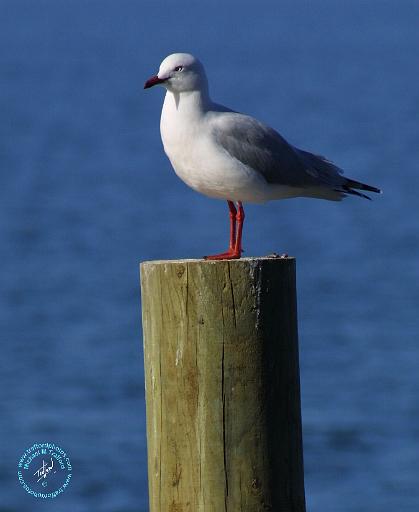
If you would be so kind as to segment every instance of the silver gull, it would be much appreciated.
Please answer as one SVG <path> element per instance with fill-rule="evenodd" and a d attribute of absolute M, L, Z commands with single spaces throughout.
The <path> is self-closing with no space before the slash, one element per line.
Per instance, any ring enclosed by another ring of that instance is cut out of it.
<path fill-rule="evenodd" d="M 188 53 L 174 53 L 163 60 L 157 74 L 145 82 L 144 89 L 160 84 L 166 89 L 160 124 L 161 136 L 165 152 L 178 176 L 193 189 L 210 197 L 227 200 L 230 218 L 230 237 L 228 251 L 205 258 L 210 259 L 239 259 L 242 252 L 242 234 L 244 218 L 243 202 L 262 203 L 271 200 L 299 197 L 308 197 L 339 201 L 348 195 L 354 195 L 370 199 L 359 190 L 380 193 L 378 188 L 344 177 L 341 169 L 324 157 L 296 148 L 285 140 L 278 132 L 252 117 L 215 103 L 210 99 L 207 78 L 203 65 L 198 59 Z"/>

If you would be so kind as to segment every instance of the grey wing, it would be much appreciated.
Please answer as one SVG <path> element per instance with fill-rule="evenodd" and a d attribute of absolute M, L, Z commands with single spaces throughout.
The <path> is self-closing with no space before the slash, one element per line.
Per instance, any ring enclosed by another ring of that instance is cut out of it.
<path fill-rule="evenodd" d="M 253 118 L 245 115 L 233 112 L 217 112 L 212 121 L 213 134 L 217 143 L 221 146 L 233 157 L 261 174 L 268 183 L 284 185 L 301 188 L 320 187 L 339 188 L 345 180 L 340 176 L 341 170 L 323 157 L 295 148 L 290 144 L 276 131 Z"/>

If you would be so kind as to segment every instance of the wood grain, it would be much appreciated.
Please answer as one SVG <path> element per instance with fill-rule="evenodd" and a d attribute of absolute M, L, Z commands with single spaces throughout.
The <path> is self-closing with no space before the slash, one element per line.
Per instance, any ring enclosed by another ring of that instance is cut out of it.
<path fill-rule="evenodd" d="M 295 260 L 291 258 L 244 258 L 230 261 L 180 260 L 141 263 L 142 308 L 145 368 L 150 512 L 305 512 L 302 448 L 295 276 Z"/>

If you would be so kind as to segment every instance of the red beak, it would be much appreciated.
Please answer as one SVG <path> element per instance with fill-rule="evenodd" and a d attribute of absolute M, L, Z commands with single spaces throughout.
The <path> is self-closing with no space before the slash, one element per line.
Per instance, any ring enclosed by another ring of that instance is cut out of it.
<path fill-rule="evenodd" d="M 161 79 L 156 75 L 154 76 L 153 76 L 146 81 L 144 85 L 144 89 L 146 89 L 154 86 L 155 85 L 162 83 L 166 81 L 166 79 Z"/>

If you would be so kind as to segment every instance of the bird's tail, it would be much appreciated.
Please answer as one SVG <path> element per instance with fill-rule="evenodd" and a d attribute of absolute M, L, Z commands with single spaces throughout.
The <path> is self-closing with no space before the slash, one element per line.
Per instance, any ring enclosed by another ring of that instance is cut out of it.
<path fill-rule="evenodd" d="M 349 194 L 359 196 L 371 200 L 371 198 L 365 194 L 357 191 L 359 190 L 363 190 L 380 194 L 383 192 L 380 189 L 351 179 L 345 178 L 345 183 L 341 186 L 345 194 Z"/>

